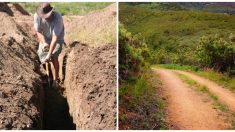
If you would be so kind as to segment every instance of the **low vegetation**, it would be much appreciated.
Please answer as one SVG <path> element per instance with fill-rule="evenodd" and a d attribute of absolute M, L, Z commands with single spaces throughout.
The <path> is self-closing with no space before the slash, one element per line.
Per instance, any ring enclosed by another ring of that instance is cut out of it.
<path fill-rule="evenodd" d="M 135 100 L 133 97 L 137 98 L 148 86 L 149 82 L 147 80 L 143 80 L 142 76 L 147 70 L 150 65 L 163 68 L 174 69 L 189 71 L 209 79 L 232 90 L 235 90 L 235 78 L 233 74 L 235 74 L 235 57 L 234 59 L 235 47 L 234 43 L 235 37 L 235 23 L 234 25 L 235 16 L 225 13 L 215 13 L 219 10 L 222 9 L 223 5 L 212 7 L 218 9 L 200 10 L 201 6 L 206 7 L 202 4 L 197 5 L 197 3 L 190 5 L 179 6 L 179 3 L 152 3 L 148 2 L 144 3 L 119 3 L 119 19 L 121 23 L 119 30 L 119 68 L 120 96 L 121 101 L 126 97 L 130 97 L 129 100 Z M 218 101 L 218 97 L 214 95 L 204 86 L 200 86 L 194 81 L 186 79 L 187 83 L 198 86 L 199 90 L 208 95 L 218 109 L 225 112 L 227 111 L 227 107 Z M 133 84 L 131 81 L 133 77 L 136 78 Z M 133 108 L 127 105 L 126 104 L 125 108 Z M 131 91 L 128 96 L 124 96 L 130 91 Z M 157 87 L 162 87 L 159 83 Z M 120 101 L 121 106 L 124 102 Z"/>
<path fill-rule="evenodd" d="M 134 36 L 125 29 L 122 24 L 120 24 L 119 33 L 119 84 L 120 84 L 119 89 L 119 128 L 122 129 L 168 129 L 165 122 L 164 105 L 164 101 L 160 99 L 160 95 L 158 92 L 160 89 L 159 79 L 158 81 L 157 78 L 150 69 L 148 61 L 149 57 L 149 52 L 147 46 L 144 41 L 139 35 Z"/>
<path fill-rule="evenodd" d="M 86 15 L 88 12 L 100 9 L 103 9 L 113 3 L 109 2 L 52 2 L 51 4 L 55 9 L 55 10 L 59 11 L 62 15 Z M 41 3 L 37 2 L 24 2 L 20 3 L 27 11 L 31 13 L 35 13 L 36 7 Z"/>
<path fill-rule="evenodd" d="M 166 129 L 168 128 L 166 124 L 165 117 L 164 109 L 165 107 L 165 102 L 159 97 L 161 96 L 159 92 L 160 90 L 160 83 L 156 76 L 153 72 L 149 70 L 139 78 L 132 77 L 125 83 L 120 86 L 119 95 L 120 102 L 119 109 L 119 128 L 121 129 L 144 130 L 142 129 L 150 130 L 148 129 L 155 130 L 159 130 Z"/>
<path fill-rule="evenodd" d="M 132 4 L 120 3 L 120 20 L 131 34 L 137 34 L 146 40 L 151 56 L 150 64 L 176 64 L 196 66 L 202 68 L 210 68 L 222 72 L 226 72 L 232 75 L 235 68 L 234 60 L 235 46 L 233 42 L 234 40 L 235 26 L 233 21 L 235 21 L 235 16 L 226 14 L 191 10 L 187 9 L 176 8 L 176 4 L 170 8 L 168 4 Z"/>

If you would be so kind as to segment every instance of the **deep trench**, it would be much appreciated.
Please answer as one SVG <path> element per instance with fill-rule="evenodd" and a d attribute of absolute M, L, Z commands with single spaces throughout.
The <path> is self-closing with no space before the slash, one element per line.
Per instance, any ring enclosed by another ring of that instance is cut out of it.
<path fill-rule="evenodd" d="M 62 84 L 59 87 L 55 88 L 49 88 L 49 87 L 48 83 L 44 83 L 44 92 L 45 96 L 44 100 L 43 122 L 43 128 L 41 129 L 48 130 L 74 130 L 76 129 L 76 125 L 73 123 L 73 119 L 70 115 L 69 110 L 69 106 L 67 100 L 67 99 L 64 95 L 65 89 Z M 68 56 L 65 56 L 63 64 L 62 72 L 65 73 L 65 68 L 67 57 Z M 44 79 L 46 79 L 44 82 L 47 82 L 47 77 L 48 76 L 44 76 Z M 51 76 L 51 72 L 50 70 L 50 74 Z M 65 76 L 65 75 L 66 74 L 62 75 Z M 63 78 L 62 82 L 64 80 Z"/>

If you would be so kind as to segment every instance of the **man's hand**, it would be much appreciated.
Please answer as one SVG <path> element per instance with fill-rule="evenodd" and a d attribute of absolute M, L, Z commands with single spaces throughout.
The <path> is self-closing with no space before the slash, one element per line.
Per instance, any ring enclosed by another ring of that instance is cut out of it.
<path fill-rule="evenodd" d="M 43 50 L 44 52 L 48 52 L 49 50 L 49 44 L 47 43 L 43 43 Z"/>
<path fill-rule="evenodd" d="M 49 61 L 51 57 L 51 53 L 48 53 L 44 60 L 44 63 Z"/>

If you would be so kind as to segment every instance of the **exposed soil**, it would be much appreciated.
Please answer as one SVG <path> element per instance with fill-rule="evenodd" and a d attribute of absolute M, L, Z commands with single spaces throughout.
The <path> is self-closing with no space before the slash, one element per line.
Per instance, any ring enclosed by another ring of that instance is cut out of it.
<path fill-rule="evenodd" d="M 169 129 L 177 129 L 196 130 L 194 129 L 201 130 L 213 130 L 218 129 L 220 130 L 225 129 L 229 127 L 229 123 L 225 123 L 223 119 L 222 118 L 213 107 L 211 103 L 203 101 L 201 96 L 197 94 L 194 90 L 190 88 L 185 84 L 177 77 L 173 71 L 164 69 L 154 69 L 157 74 L 159 74 L 159 76 L 162 81 L 164 90 L 164 94 L 167 98 L 167 117 L 171 128 Z"/>
<path fill-rule="evenodd" d="M 43 88 L 41 82 L 40 75 L 34 71 L 37 65 L 36 45 L 37 47 L 36 39 L 30 34 L 14 20 L 12 16 L 14 13 L 7 5 L 3 4 L 4 8 L 0 8 L 5 12 L 0 12 L 0 70 L 0 129 L 42 129 L 43 99 L 44 99 L 43 92 Z"/>
<path fill-rule="evenodd" d="M 64 69 L 60 75 L 65 79 L 65 85 L 61 84 L 59 88 L 53 89 L 49 89 L 45 83 L 45 72 L 39 64 L 38 58 L 36 53 L 38 45 L 33 27 L 33 18 L 18 5 L 12 4 L 6 4 L 0 3 L 0 62 L 0 129 L 72 129 L 116 129 L 116 47 L 111 44 L 96 48 L 92 48 L 88 46 L 79 44 L 75 42 L 70 45 L 69 51 L 65 49 L 59 58 L 62 58 L 61 65 Z M 66 22 L 72 22 L 76 23 L 77 17 L 69 17 L 71 21 L 64 20 L 67 25 L 70 25 Z"/>
<path fill-rule="evenodd" d="M 234 93 L 227 89 L 222 87 L 215 83 L 209 80 L 204 78 L 188 72 L 175 70 L 175 72 L 178 72 L 179 73 L 187 76 L 194 80 L 200 84 L 205 85 L 210 91 L 211 92 L 217 96 L 218 96 L 218 99 L 222 102 L 226 104 L 227 104 L 228 107 L 233 111 L 235 111 L 235 93 Z"/>
<path fill-rule="evenodd" d="M 67 27 L 65 28 L 65 32 L 66 34 L 65 39 L 68 44 L 72 43 L 75 41 L 80 41 L 78 42 L 89 44 L 93 46 L 98 46 L 105 45 L 108 43 L 116 43 L 116 7 L 117 7 L 115 3 L 114 3 L 109 6 L 103 9 L 90 12 L 85 16 L 69 16 L 65 18 L 65 25 L 67 25 L 66 22 L 67 21 L 69 22 Z"/>
<path fill-rule="evenodd" d="M 111 44 L 110 44 L 96 48 L 92 48 L 86 45 L 78 43 L 73 43 L 72 46 L 74 46 L 71 51 L 67 56 L 67 63 L 65 69 L 65 81 L 66 93 L 70 110 L 69 110 L 74 120 L 77 129 L 116 129 L 116 53 L 116 46 Z"/>

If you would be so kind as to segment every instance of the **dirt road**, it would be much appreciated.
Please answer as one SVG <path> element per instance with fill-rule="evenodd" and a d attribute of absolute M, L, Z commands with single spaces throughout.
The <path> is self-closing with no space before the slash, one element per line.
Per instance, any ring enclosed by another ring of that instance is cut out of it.
<path fill-rule="evenodd" d="M 220 101 L 224 103 L 228 106 L 230 110 L 235 111 L 235 93 L 233 93 L 227 89 L 224 88 L 213 82 L 209 80 L 196 75 L 188 72 L 180 71 L 176 70 L 178 71 L 174 71 L 187 76 L 194 80 L 200 84 L 207 86 L 207 87 L 210 91 L 211 92 L 217 96 Z"/>
<path fill-rule="evenodd" d="M 194 91 L 194 90 L 190 88 L 184 83 L 177 76 L 173 71 L 164 69 L 153 69 L 159 76 L 162 81 L 163 84 L 164 94 L 167 98 L 168 103 L 167 106 L 167 119 L 170 125 L 170 129 L 188 129 L 186 130 L 195 129 L 203 130 L 208 129 L 225 129 L 229 127 L 229 124 L 225 123 L 221 116 L 219 116 L 215 109 L 213 109 L 212 103 L 203 101 L 201 96 Z"/>

